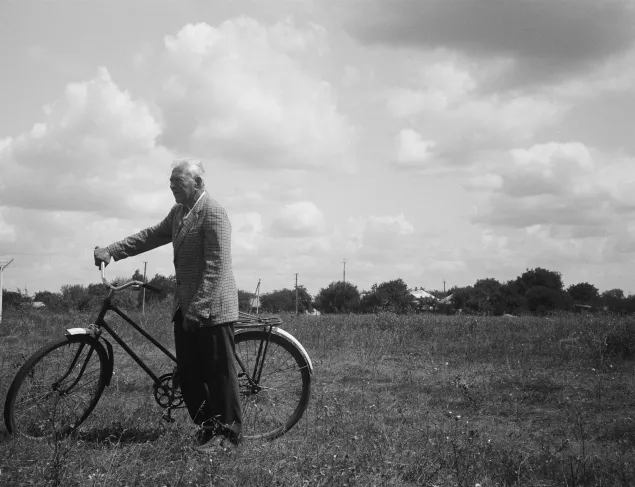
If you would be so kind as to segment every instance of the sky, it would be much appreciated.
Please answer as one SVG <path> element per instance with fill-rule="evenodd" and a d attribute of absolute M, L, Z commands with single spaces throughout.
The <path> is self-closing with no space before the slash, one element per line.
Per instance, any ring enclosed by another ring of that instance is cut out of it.
<path fill-rule="evenodd" d="M 537 266 L 562 273 L 565 286 L 588 281 L 601 291 L 616 288 L 635 294 L 635 3 L 630 0 L 263 0 L 0 0 L 0 107 L 0 262 L 15 259 L 4 272 L 5 290 L 59 291 L 62 285 L 100 282 L 91 254 L 95 246 L 105 246 L 162 220 L 174 203 L 168 184 L 173 159 L 191 157 L 204 161 L 207 192 L 226 208 L 233 227 L 232 254 L 238 288 L 253 292 L 260 278 L 262 292 L 294 287 L 296 279 L 313 295 L 344 276 L 360 290 L 400 277 L 410 286 L 432 290 L 471 285 L 484 277 L 506 282 Z M 170 245 L 109 265 L 108 277 L 128 276 L 147 265 L 148 276 L 174 274 Z"/>

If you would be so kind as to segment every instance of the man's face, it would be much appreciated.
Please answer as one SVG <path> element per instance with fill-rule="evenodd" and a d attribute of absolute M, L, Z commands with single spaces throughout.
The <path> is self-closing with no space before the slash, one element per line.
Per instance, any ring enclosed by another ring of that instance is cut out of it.
<path fill-rule="evenodd" d="M 185 204 L 191 201 L 198 189 L 195 179 L 186 171 L 181 168 L 174 168 L 170 178 L 170 187 L 177 203 Z"/>

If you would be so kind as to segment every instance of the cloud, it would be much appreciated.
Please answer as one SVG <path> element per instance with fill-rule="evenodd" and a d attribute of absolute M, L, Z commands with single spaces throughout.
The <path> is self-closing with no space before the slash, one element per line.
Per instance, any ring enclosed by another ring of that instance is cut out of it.
<path fill-rule="evenodd" d="M 416 247 L 416 231 L 403 214 L 351 217 L 342 228 L 334 224 L 311 202 L 304 201 L 290 204 L 283 208 L 270 226 L 263 222 L 264 230 L 258 234 L 257 244 L 250 250 L 241 245 L 236 246 L 234 262 L 237 275 L 243 281 L 245 276 L 267 276 L 267 281 L 286 279 L 291 284 L 290 278 L 298 271 L 301 279 L 310 279 L 324 287 L 330 281 L 341 279 L 342 263 L 344 258 L 351 264 L 351 273 L 346 276 L 358 285 L 369 286 L 380 277 L 393 276 L 399 266 L 407 267 L 412 274 L 422 258 Z M 232 218 L 234 229 L 234 241 L 243 239 L 242 235 L 253 229 L 247 218 L 240 216 L 239 221 Z"/>
<path fill-rule="evenodd" d="M 635 215 L 635 180 L 632 176 L 633 160 L 609 155 L 578 142 L 535 144 L 525 149 L 515 149 L 508 152 L 507 157 L 490 166 L 487 179 L 480 184 L 482 198 L 473 221 L 483 226 L 483 243 L 502 245 L 495 253 L 508 262 L 518 257 L 528 262 L 546 261 L 568 266 L 581 261 L 589 263 L 615 262 L 625 254 L 633 252 L 635 248 L 628 244 L 635 227 L 630 223 Z M 506 259 L 501 252 L 504 247 L 510 253 Z M 474 180 L 467 184 L 479 186 Z"/>
<path fill-rule="evenodd" d="M 397 262 L 402 261 L 415 252 L 413 246 L 415 239 L 415 231 L 413 226 L 402 213 L 395 215 L 384 215 L 380 216 L 374 215 L 349 219 L 348 227 L 345 233 L 348 243 L 345 247 L 350 253 L 356 256 L 357 260 L 364 262 L 369 266 L 378 268 L 389 267 Z"/>
<path fill-rule="evenodd" d="M 399 156 L 409 163 L 413 162 L 411 154 L 415 144 L 420 157 L 423 151 L 423 140 L 434 141 L 436 160 L 464 166 L 469 163 L 476 152 L 506 144 L 512 144 L 530 140 L 539 130 L 560 120 L 568 107 L 564 103 L 545 94 L 513 92 L 505 93 L 488 93 L 480 89 L 483 81 L 477 74 L 481 68 L 457 56 L 444 57 L 445 52 L 419 55 L 420 64 L 408 72 L 401 86 L 396 86 L 386 91 L 386 104 L 389 114 L 399 119 L 407 119 L 412 128 L 400 133 L 402 147 L 408 145 L 411 150 L 403 149 Z M 415 133 L 420 134 L 421 139 L 417 140 Z"/>
<path fill-rule="evenodd" d="M 132 99 L 131 95 L 116 85 L 105 68 L 100 68 L 95 78 L 85 82 L 68 84 L 63 96 L 54 103 L 45 107 L 44 121 L 35 124 L 31 130 L 11 139 L 5 140 L 0 146 L 0 170 L 2 174 L 0 204 L 33 209 L 108 212 L 121 207 L 126 198 L 120 185 L 141 169 L 149 169 L 142 159 L 156 151 L 154 141 L 160 130 L 147 105 L 142 101 Z M 146 179 L 153 179 L 153 174 L 147 170 Z"/>
<path fill-rule="evenodd" d="M 464 185 L 465 188 L 472 191 L 481 191 L 490 192 L 494 190 L 498 190 L 502 188 L 504 181 L 501 175 L 497 174 L 493 174 L 480 174 L 473 177 L 468 180 Z"/>
<path fill-rule="evenodd" d="M 503 184 L 499 190 L 501 194 L 516 199 L 527 197 L 541 197 L 551 195 L 565 199 L 571 202 L 581 198 L 587 199 L 599 196 L 604 190 L 602 183 L 594 177 L 600 169 L 596 164 L 588 148 L 580 142 L 560 143 L 552 142 L 545 144 L 536 144 L 527 149 L 514 149 L 510 151 L 508 164 L 502 168 L 500 174 L 503 180 Z"/>
<path fill-rule="evenodd" d="M 293 168 L 325 167 L 348 169 L 354 166 L 353 151 L 356 133 L 349 121 L 339 111 L 330 85 L 304 66 L 300 59 L 328 52 L 327 33 L 322 27 L 312 25 L 305 29 L 296 28 L 291 19 L 267 27 L 249 17 L 224 21 L 218 28 L 202 23 L 184 26 L 176 35 L 165 37 L 165 74 L 167 78 L 159 103 L 163 113 L 162 143 L 175 150 L 199 154 L 206 158 L 217 158 L 258 168 L 286 167 Z"/>
<path fill-rule="evenodd" d="M 256 212 L 250 212 L 246 213 L 239 213 L 231 215 L 230 219 L 232 223 L 232 244 L 234 252 L 242 253 L 245 252 L 252 252 L 258 249 L 263 239 L 262 233 L 263 229 L 262 216 Z"/>
<path fill-rule="evenodd" d="M 0 212 L 0 242 L 14 242 L 16 239 L 16 231 L 14 226 L 7 223 Z"/>
<path fill-rule="evenodd" d="M 397 137 L 397 151 L 396 162 L 398 166 L 407 167 L 423 167 L 433 156 L 433 150 L 436 144 L 434 141 L 423 140 L 420 134 L 411 129 L 402 129 Z"/>
<path fill-rule="evenodd" d="M 307 201 L 302 201 L 286 205 L 280 212 L 277 218 L 273 221 L 272 228 L 272 232 L 278 237 L 307 237 L 321 234 L 325 230 L 325 225 L 323 213 L 313 202 Z"/>
<path fill-rule="evenodd" d="M 511 59 L 514 66 L 507 80 L 517 86 L 554 80 L 598 63 L 628 48 L 635 39 L 635 11 L 627 0 L 604 2 L 589 0 L 524 0 L 512 2 L 505 0 L 475 0 L 467 2 L 463 0 L 404 0 L 397 2 L 386 2 L 382 0 L 367 0 L 356 3 L 355 12 L 364 11 L 364 16 L 350 14 L 349 28 L 358 38 L 367 43 L 428 49 L 442 47 L 483 58 Z"/>

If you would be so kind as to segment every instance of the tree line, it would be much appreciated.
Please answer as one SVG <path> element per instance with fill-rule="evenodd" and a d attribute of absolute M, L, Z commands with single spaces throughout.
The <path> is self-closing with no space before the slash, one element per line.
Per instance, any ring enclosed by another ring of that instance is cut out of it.
<path fill-rule="evenodd" d="M 302 284 L 296 289 L 285 288 L 260 295 L 258 305 L 259 310 L 273 313 L 288 311 L 303 313 L 317 310 L 323 313 L 372 313 L 380 311 L 390 311 L 398 313 L 408 313 L 431 309 L 439 312 L 496 315 L 530 313 L 540 315 L 558 310 L 603 309 L 625 313 L 635 313 L 635 295 L 626 296 L 621 289 L 610 289 L 601 293 L 594 285 L 584 282 L 571 285 L 565 290 L 561 273 L 538 267 L 527 270 L 515 279 L 503 283 L 493 278 L 479 279 L 472 286 L 454 287 L 446 291 L 436 290 L 427 291 L 435 298 L 415 299 L 406 283 L 399 279 L 373 284 L 370 289 L 361 291 L 351 282 L 335 281 L 319 291 L 313 298 Z M 62 286 L 60 292 L 41 291 L 32 296 L 19 289 L 15 292 L 3 290 L 3 309 L 28 305 L 34 302 L 40 302 L 53 311 L 85 311 L 98 309 L 105 295 L 104 287 L 100 284 Z M 157 274 L 147 282 L 161 289 L 161 293 L 146 292 L 145 300 L 146 306 L 163 301 L 174 294 L 176 286 L 176 277 Z M 143 291 L 129 289 L 116 295 L 117 304 L 128 309 L 142 307 Z M 243 290 L 238 290 L 240 310 L 253 311 L 255 294 Z M 137 269 L 131 278 L 143 282 L 143 275 Z M 118 278 L 112 283 L 120 284 L 128 279 Z"/>
<path fill-rule="evenodd" d="M 99 309 L 106 295 L 105 285 L 96 283 L 85 286 L 80 284 L 62 286 L 59 292 L 44 291 L 36 292 L 33 296 L 29 296 L 28 291 L 24 290 L 8 291 L 3 288 L 3 309 L 31 306 L 35 303 L 43 303 L 46 308 L 57 312 L 80 311 L 89 311 Z M 157 274 L 146 282 L 161 289 L 160 293 L 146 291 L 145 298 L 146 306 L 165 300 L 168 296 L 173 296 L 176 285 L 176 280 L 174 276 L 164 276 Z M 120 307 L 128 309 L 141 308 L 143 297 L 143 291 L 131 288 L 116 293 L 114 303 Z M 143 282 L 145 277 L 137 269 L 131 279 Z M 128 281 L 128 278 L 120 277 L 110 282 L 115 285 L 120 285 Z"/>
<path fill-rule="evenodd" d="M 373 284 L 369 290 L 359 291 L 357 286 L 349 282 L 335 281 L 319 291 L 313 300 L 303 287 L 299 288 L 298 313 L 316 309 L 323 313 L 373 313 L 381 311 L 389 311 L 397 313 L 407 313 L 433 310 L 449 314 L 459 312 L 470 314 L 497 315 L 510 314 L 531 314 L 542 315 L 559 310 L 567 311 L 584 310 L 607 310 L 620 313 L 635 313 L 635 295 L 626 296 L 621 289 L 611 289 L 600 293 L 597 287 L 587 282 L 574 284 L 565 289 L 562 276 L 559 272 L 538 267 L 527 270 L 515 279 L 503 283 L 493 278 L 479 279 L 472 286 L 454 287 L 448 290 L 427 290 L 432 298 L 414 298 L 411 288 L 401 279 Z M 295 291 L 291 289 L 282 289 L 263 295 L 260 301 L 261 309 L 274 312 L 295 310 Z M 243 304 L 248 306 L 251 295 L 244 292 Z"/>

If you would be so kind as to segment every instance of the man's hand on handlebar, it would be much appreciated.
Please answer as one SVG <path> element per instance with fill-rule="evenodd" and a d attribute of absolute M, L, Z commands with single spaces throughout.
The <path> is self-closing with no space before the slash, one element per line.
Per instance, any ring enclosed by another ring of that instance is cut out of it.
<path fill-rule="evenodd" d="M 94 254 L 95 265 L 99 268 L 102 262 L 107 266 L 110 262 L 111 256 L 107 248 L 95 247 Z"/>

